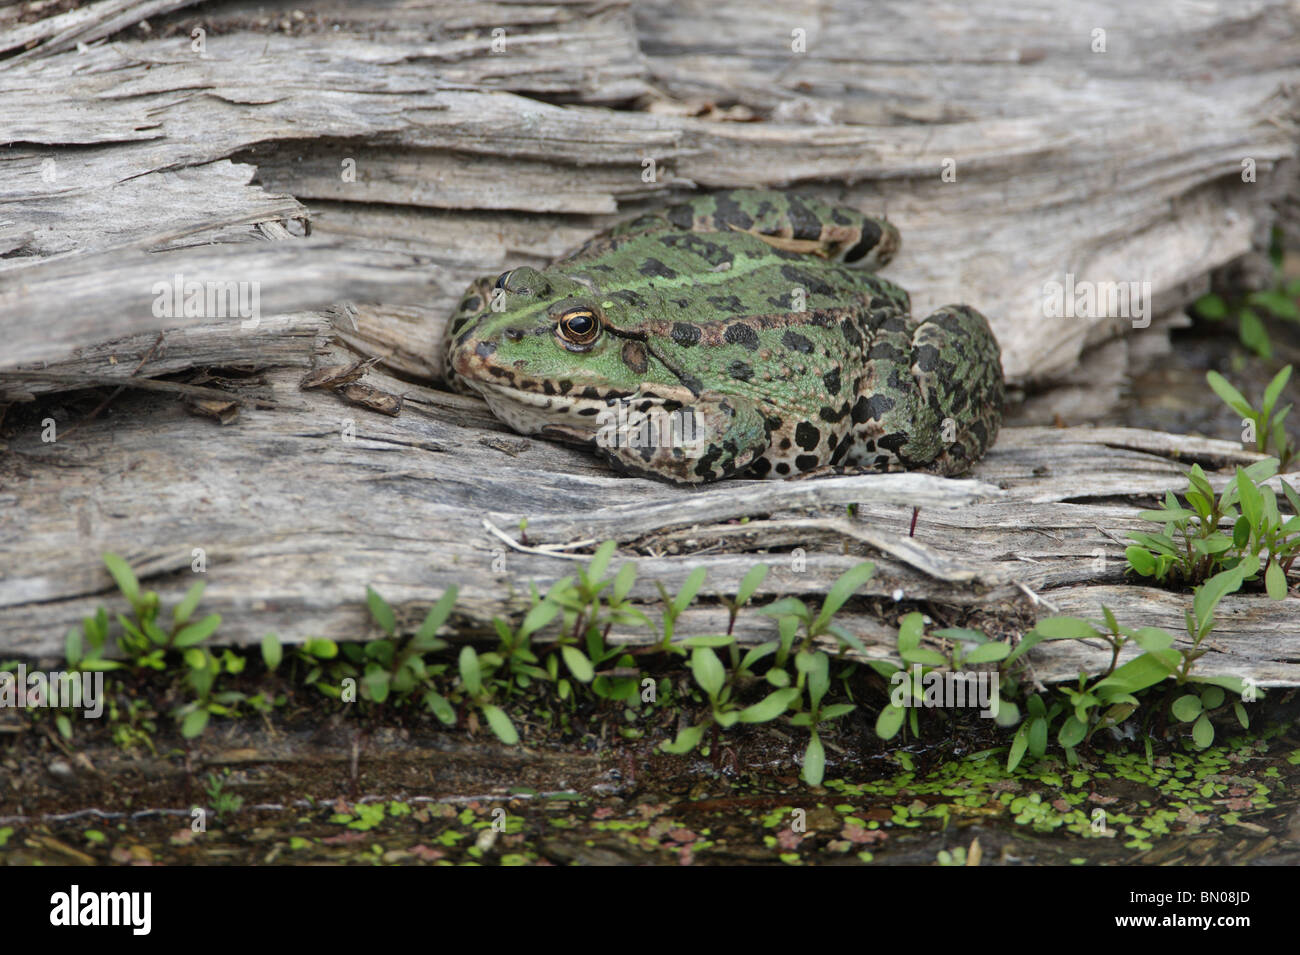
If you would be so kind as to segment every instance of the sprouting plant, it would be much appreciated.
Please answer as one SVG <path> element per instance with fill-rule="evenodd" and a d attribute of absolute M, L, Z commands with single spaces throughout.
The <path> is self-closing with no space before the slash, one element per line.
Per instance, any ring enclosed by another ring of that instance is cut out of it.
<path fill-rule="evenodd" d="M 729 616 L 728 621 L 727 634 L 733 633 L 736 621 L 740 612 L 748 603 L 766 577 L 769 571 L 768 565 L 760 563 L 751 568 L 742 579 L 734 598 L 724 596 L 720 598 L 723 605 L 727 607 Z"/>
<path fill-rule="evenodd" d="M 154 591 L 141 591 L 139 583 L 129 564 L 117 554 L 104 553 L 101 558 L 134 612 L 134 621 L 119 613 L 116 618 L 123 631 L 117 642 L 122 653 L 135 666 L 163 670 L 166 651 L 193 647 L 207 639 L 215 632 L 221 621 L 220 614 L 211 614 L 192 624 L 190 620 L 202 596 L 206 583 L 200 581 L 191 586 L 182 600 L 174 609 L 171 624 L 159 624 L 160 596 Z M 96 620 L 96 636 L 103 633 Z"/>
<path fill-rule="evenodd" d="M 1014 770 L 1027 753 L 1038 759 L 1046 753 L 1049 730 L 1059 715 L 1066 715 L 1058 728 L 1057 739 L 1072 764 L 1077 760 L 1074 749 L 1102 729 L 1123 723 L 1141 703 L 1136 694 L 1172 679 L 1176 685 L 1197 684 L 1201 708 L 1192 716 L 1190 703 L 1181 703 L 1174 717 L 1187 722 L 1186 715 L 1197 721 L 1193 728 L 1193 742 L 1203 748 L 1213 741 L 1214 731 L 1206 713 L 1204 695 L 1208 686 L 1226 689 L 1247 700 L 1260 693 L 1238 677 L 1192 675 L 1196 663 L 1207 651 L 1204 642 L 1214 627 L 1216 607 L 1225 596 L 1240 589 L 1244 580 L 1257 570 L 1256 558 L 1246 558 L 1233 568 L 1215 575 L 1194 591 L 1192 607 L 1186 611 L 1186 631 L 1190 647 L 1174 647 L 1175 638 L 1161 627 L 1123 628 L 1109 609 L 1103 606 L 1104 622 L 1064 616 L 1041 619 L 1004 661 L 1010 664 L 1043 640 L 1069 639 L 1101 641 L 1111 648 L 1111 660 L 1106 672 L 1092 679 L 1081 673 L 1077 685 L 1058 688 L 1064 699 L 1046 703 L 1038 693 L 1028 698 L 1027 716 L 1014 737 L 1008 759 L 1008 771 Z M 1144 652 L 1118 666 L 1120 651 L 1131 642 Z M 1220 698 L 1209 709 L 1216 709 L 1223 702 Z M 1239 708 L 1238 719 L 1244 719 L 1244 708 Z"/>
<path fill-rule="evenodd" d="M 676 621 L 694 599 L 706 579 L 706 568 L 697 566 L 688 576 L 676 596 L 670 596 L 661 582 L 655 581 L 664 605 L 662 623 L 662 638 L 658 649 L 664 652 L 684 652 L 683 648 L 674 650 L 673 639 Z"/>
<path fill-rule="evenodd" d="M 518 742 L 518 731 L 504 710 L 493 702 L 493 684 L 490 678 L 500 663 L 499 655 L 478 654 L 472 646 L 466 645 L 461 648 L 458 660 L 458 666 L 461 687 L 470 700 L 480 709 L 491 729 L 502 742 L 510 746 Z"/>
<path fill-rule="evenodd" d="M 225 790 L 224 786 L 225 782 L 223 777 L 209 772 L 204 789 L 209 800 L 209 804 L 219 819 L 223 818 L 228 814 L 238 812 L 244 803 L 243 797 L 231 793 Z M 225 775 L 230 774 L 227 768 Z"/>
<path fill-rule="evenodd" d="M 1282 517 L 1275 492 L 1263 482 L 1277 474 L 1278 459 L 1268 458 L 1240 470 L 1217 497 L 1199 466 L 1192 466 L 1184 507 L 1170 491 L 1159 509 L 1140 512 L 1140 519 L 1164 525 L 1160 532 L 1130 532 L 1129 537 L 1136 543 L 1125 550 L 1131 570 L 1160 582 L 1202 583 L 1216 573 L 1248 561 L 1256 568 L 1245 578 L 1252 581 L 1262 568 L 1267 590 L 1273 599 L 1284 599 L 1287 590 L 1286 575 L 1300 550 L 1300 498 L 1286 481 L 1278 479 L 1287 501 L 1298 516 Z"/>
<path fill-rule="evenodd" d="M 791 719 L 793 725 L 807 727 L 810 731 L 810 740 L 805 752 L 802 778 L 811 785 L 820 785 L 824 775 L 825 755 L 819 731 L 822 724 L 846 715 L 856 708 L 855 704 L 841 703 L 823 705 L 825 695 L 830 686 L 829 657 L 823 652 L 800 651 L 795 658 L 796 668 L 808 694 L 808 709 L 794 714 Z M 778 690 L 773 695 L 789 693 L 789 690 Z"/>
<path fill-rule="evenodd" d="M 434 679 L 447 669 L 445 664 L 430 664 L 425 655 L 445 649 L 450 645 L 435 635 L 448 618 L 457 598 L 457 587 L 450 586 L 430 609 L 417 631 L 405 639 L 398 636 L 395 614 L 386 601 L 373 588 L 367 587 L 367 602 L 372 616 L 386 634 L 385 638 L 370 641 L 365 645 L 361 684 L 364 697 L 377 704 L 384 704 L 393 693 L 402 701 L 416 694 L 421 694 L 429 710 L 442 718 L 451 710 L 434 688 Z"/>
<path fill-rule="evenodd" d="M 1293 370 L 1292 365 L 1287 365 L 1278 372 L 1265 389 L 1261 404 L 1258 410 L 1221 375 L 1214 371 L 1207 371 L 1207 381 L 1216 394 L 1231 408 L 1242 416 L 1243 443 L 1255 442 L 1255 450 L 1263 454 L 1272 454 L 1279 458 L 1279 469 L 1285 472 L 1296 458 L 1298 447 L 1286 432 L 1285 419 L 1293 407 L 1289 404 L 1278 408 L 1277 403 Z"/>
<path fill-rule="evenodd" d="M 172 710 L 172 716 L 180 722 L 182 737 L 193 738 L 201 734 L 212 715 L 225 716 L 234 715 L 247 697 L 240 691 L 217 691 L 216 680 L 224 673 L 233 675 L 241 673 L 245 666 L 245 658 L 226 648 L 219 657 L 207 648 L 192 647 L 184 651 L 183 658 L 188 669 L 184 681 L 193 692 L 194 698 Z"/>
<path fill-rule="evenodd" d="M 919 707 L 926 694 L 926 686 L 937 667 L 954 674 L 967 666 L 999 662 L 1007 658 L 1012 650 L 1007 644 L 990 639 L 980 631 L 966 628 L 949 628 L 935 631 L 932 636 L 951 642 L 952 650 L 948 655 L 920 645 L 924 635 L 924 615 L 914 611 L 901 619 L 896 646 L 905 667 L 901 668 L 886 660 L 871 660 L 868 664 L 894 687 L 889 702 L 878 715 L 875 730 L 882 740 L 892 739 L 907 721 L 913 735 L 919 735 Z M 1013 702 L 998 699 L 996 711 L 998 725 L 1014 725 L 1018 719 L 1018 710 Z M 974 645 L 969 651 L 963 647 L 967 644 Z"/>
<path fill-rule="evenodd" d="M 674 740 L 661 746 L 665 752 L 683 754 L 696 749 L 709 727 L 725 729 L 738 723 L 760 723 L 775 720 L 790 711 L 792 724 L 810 729 L 810 738 L 804 756 L 803 778 L 813 785 L 821 784 L 826 759 L 819 729 L 826 723 L 853 711 L 855 704 L 824 702 L 831 684 L 829 655 L 813 646 L 816 637 L 832 635 L 842 644 L 862 649 L 862 643 L 833 620 L 835 612 L 870 578 L 875 565 L 863 562 L 836 579 L 816 615 L 798 598 L 783 598 L 761 609 L 762 614 L 777 617 L 779 639 L 750 648 L 742 657 L 734 633 L 695 636 L 672 645 L 681 652 L 689 651 L 691 675 L 710 705 L 705 721 L 681 729 Z M 732 627 L 737 613 L 759 587 L 768 569 L 755 567 L 746 574 L 734 600 L 727 602 Z M 737 695 L 759 682 L 757 668 L 771 658 L 761 679 L 774 689 L 746 707 Z M 727 647 L 732 667 L 726 668 L 716 651 Z M 792 679 L 786 667 L 793 650 L 796 676 Z M 693 594 L 698 585 L 689 579 L 682 592 Z M 805 638 L 796 652 L 793 645 L 801 628 Z M 665 626 L 672 625 L 666 612 Z"/>
<path fill-rule="evenodd" d="M 1221 321 L 1233 315 L 1237 318 L 1239 339 L 1243 345 L 1263 357 L 1268 359 L 1272 354 L 1272 344 L 1266 327 L 1259 312 L 1292 322 L 1300 321 L 1300 308 L 1296 307 L 1300 295 L 1300 278 L 1285 280 L 1282 268 L 1284 249 L 1281 229 L 1274 229 L 1268 255 L 1275 271 L 1272 287 L 1250 293 L 1242 298 L 1226 299 L 1217 293 L 1210 293 L 1199 298 L 1192 308 L 1198 316 L 1211 321 Z"/>

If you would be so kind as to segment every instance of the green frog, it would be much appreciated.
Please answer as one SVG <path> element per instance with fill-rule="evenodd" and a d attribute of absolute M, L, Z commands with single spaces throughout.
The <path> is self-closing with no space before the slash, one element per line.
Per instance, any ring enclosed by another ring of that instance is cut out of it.
<path fill-rule="evenodd" d="M 473 282 L 447 327 L 446 378 L 458 390 L 481 395 L 495 415 L 518 432 L 588 445 L 622 472 L 687 485 L 730 477 L 781 478 L 827 469 L 924 470 L 947 476 L 967 471 L 992 443 L 1000 427 L 1004 390 L 999 347 L 984 316 L 966 305 L 946 305 L 918 323 L 911 318 L 908 292 L 873 273 L 900 249 L 900 234 L 890 222 L 797 194 L 766 190 L 733 190 L 691 199 L 618 225 L 545 270 L 518 268 Z"/>

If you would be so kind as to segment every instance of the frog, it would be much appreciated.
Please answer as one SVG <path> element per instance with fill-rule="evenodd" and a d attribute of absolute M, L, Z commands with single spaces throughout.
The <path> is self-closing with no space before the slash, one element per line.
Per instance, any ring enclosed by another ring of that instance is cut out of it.
<path fill-rule="evenodd" d="M 738 189 L 698 195 L 618 223 L 545 269 L 523 266 L 472 281 L 445 327 L 444 375 L 454 390 L 483 397 L 493 415 L 517 432 L 589 447 L 622 474 L 693 486 L 728 478 L 773 479 L 844 473 L 914 470 L 946 476 L 965 474 L 995 441 L 1003 417 L 1004 383 L 999 345 L 985 316 L 968 305 L 944 305 L 919 322 L 912 318 L 909 293 L 876 273 L 901 250 L 900 232 L 891 221 L 796 192 L 766 189 Z"/>

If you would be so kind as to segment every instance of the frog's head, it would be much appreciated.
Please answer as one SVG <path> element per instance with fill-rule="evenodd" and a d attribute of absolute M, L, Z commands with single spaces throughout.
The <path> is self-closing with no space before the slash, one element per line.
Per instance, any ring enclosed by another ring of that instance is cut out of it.
<path fill-rule="evenodd" d="M 520 267 L 500 275 L 491 294 L 496 307 L 451 329 L 447 364 L 454 375 L 484 398 L 495 415 L 517 431 L 585 441 L 594 438 L 599 413 L 613 400 L 631 395 L 642 383 L 648 358 L 642 342 L 619 331 L 615 321 L 623 316 L 611 314 L 620 304 L 605 302 L 593 286 L 577 277 Z"/>

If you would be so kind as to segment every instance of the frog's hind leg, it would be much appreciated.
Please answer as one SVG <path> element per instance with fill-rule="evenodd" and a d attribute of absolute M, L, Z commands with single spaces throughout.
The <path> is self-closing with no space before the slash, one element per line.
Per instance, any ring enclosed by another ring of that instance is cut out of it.
<path fill-rule="evenodd" d="M 1004 400 L 1004 385 L 999 346 L 984 316 L 967 305 L 946 305 L 933 313 L 917 326 L 912 338 L 912 374 L 919 387 L 921 400 L 931 410 L 942 448 L 934 459 L 923 465 L 926 470 L 945 475 L 965 473 L 993 443 L 1000 427 Z"/>
<path fill-rule="evenodd" d="M 731 476 L 759 462 L 767 448 L 772 425 L 752 402 L 733 397 L 695 398 L 686 404 L 646 391 L 627 399 L 611 402 L 609 411 L 597 419 L 596 449 L 617 471 L 677 484 L 698 484 Z"/>
<path fill-rule="evenodd" d="M 829 204 L 818 199 L 773 190 L 741 189 L 703 195 L 620 224 L 605 234 L 611 237 L 670 230 L 710 233 L 744 231 L 781 250 L 816 256 L 828 261 L 874 270 L 890 261 L 902 245 L 898 230 L 886 220 L 872 218 L 852 208 Z"/>

